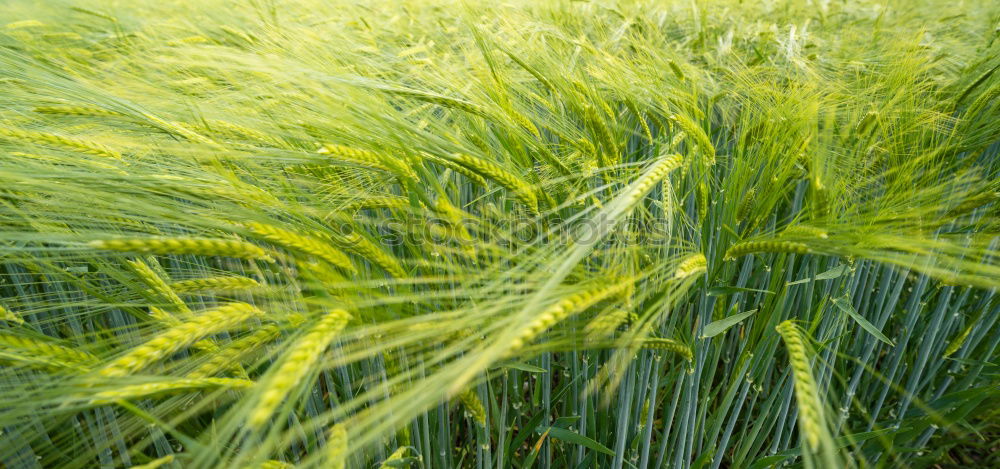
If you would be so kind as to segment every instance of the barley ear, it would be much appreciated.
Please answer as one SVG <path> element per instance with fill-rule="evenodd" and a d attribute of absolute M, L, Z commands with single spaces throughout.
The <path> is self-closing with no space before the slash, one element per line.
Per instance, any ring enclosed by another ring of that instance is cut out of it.
<path fill-rule="evenodd" d="M 165 255 L 172 254 L 189 254 L 209 256 L 217 256 L 250 259 L 258 259 L 273 262 L 273 260 L 264 250 L 257 246 L 243 241 L 224 239 L 165 237 L 151 237 L 147 238 L 127 238 L 100 240 L 94 240 L 87 244 L 93 248 L 106 250 L 137 253 Z"/>
<path fill-rule="evenodd" d="M 161 382 L 125 386 L 109 391 L 99 392 L 91 396 L 89 403 L 93 405 L 100 405 L 113 403 L 118 401 L 148 398 L 160 395 L 190 392 L 213 388 L 236 389 L 243 389 L 251 387 L 254 383 L 244 379 L 220 378 L 179 378 Z"/>
<path fill-rule="evenodd" d="M 321 357 L 324 350 L 346 326 L 351 316 L 347 311 L 336 309 L 329 312 L 313 326 L 311 330 L 294 343 L 287 351 L 275 372 L 265 379 L 259 381 L 258 386 L 261 390 L 260 398 L 249 414 L 247 421 L 251 428 L 260 429 L 271 419 L 273 414 L 290 393 L 308 374 Z"/>
<path fill-rule="evenodd" d="M 117 159 L 121 159 L 122 155 L 118 152 L 98 143 L 52 134 L 37 132 L 32 132 L 6 128 L 0 128 L 0 135 L 8 138 L 14 140 L 24 141 L 30 143 L 78 152 Z"/>
<path fill-rule="evenodd" d="M 692 136 L 701 151 L 705 156 L 707 165 L 715 165 L 715 148 L 712 144 L 707 134 L 696 123 L 685 116 L 680 114 L 673 114 L 667 118 L 683 130 L 685 134 Z"/>
<path fill-rule="evenodd" d="M 823 408 L 807 352 L 807 347 L 803 334 L 795 324 L 789 320 L 776 325 L 776 329 L 784 341 L 793 373 L 794 385 L 796 400 L 798 406 L 800 427 L 804 439 L 812 450 L 817 450 L 825 433 L 825 424 Z"/>
<path fill-rule="evenodd" d="M 345 254 L 331 246 L 328 242 L 318 238 L 260 223 L 253 222 L 245 225 L 252 231 L 267 240 L 280 246 L 296 251 L 315 256 L 335 266 L 352 273 L 357 272 L 350 260 Z"/>
<path fill-rule="evenodd" d="M 16 365 L 62 372 L 85 372 L 98 363 L 100 359 L 92 354 L 55 344 L 45 340 L 9 334 L 0 334 L 0 361 L 10 362 Z"/>
<path fill-rule="evenodd" d="M 204 312 L 190 320 L 179 324 L 161 333 L 145 343 L 134 348 L 119 358 L 112 361 L 99 371 L 100 375 L 107 377 L 120 377 L 134 373 L 212 334 L 227 330 L 251 318 L 262 316 L 263 312 L 247 304 L 241 303 L 233 303 Z"/>
<path fill-rule="evenodd" d="M 469 388 L 461 392 L 457 397 L 465 408 L 466 412 L 481 426 L 486 427 L 486 410 L 481 400 L 473 388 Z"/>
<path fill-rule="evenodd" d="M 807 254 L 811 252 L 810 248 L 805 244 L 797 242 L 787 241 L 747 241 L 732 245 L 726 252 L 724 256 L 724 260 L 732 260 L 749 254 L 765 252 L 784 253 Z"/>
<path fill-rule="evenodd" d="M 688 256 L 679 263 L 674 275 L 674 279 L 682 279 L 705 271 L 707 267 L 707 261 L 704 255 L 705 254 L 698 253 Z"/>
<path fill-rule="evenodd" d="M 392 469 L 398 467 L 397 462 L 403 458 L 409 448 L 404 446 L 405 447 L 400 447 L 396 450 L 380 465 L 380 469 Z"/>
<path fill-rule="evenodd" d="M 190 309 L 180 298 L 172 288 L 151 268 L 144 262 L 139 260 L 133 261 L 129 259 L 126 263 L 152 291 L 156 295 L 166 300 L 176 312 L 185 315 L 191 313 Z"/>
<path fill-rule="evenodd" d="M 347 430 L 344 424 L 336 424 L 330 430 L 326 445 L 325 455 L 327 467 L 331 469 L 345 469 L 347 456 L 349 452 L 349 442 Z"/>
<path fill-rule="evenodd" d="M 211 277 L 172 282 L 168 285 L 174 292 L 181 293 L 193 293 L 211 291 L 228 291 L 245 290 L 260 287 L 260 284 L 254 279 L 246 277 L 234 276 L 224 276 L 222 277 Z"/>
<path fill-rule="evenodd" d="M 172 454 L 153 460 L 145 464 L 131 466 L 130 469 L 157 469 L 163 466 L 174 462 L 175 456 Z"/>
<path fill-rule="evenodd" d="M 14 324 L 24 324 L 24 320 L 18 315 L 0 305 L 0 320 L 7 321 Z"/>

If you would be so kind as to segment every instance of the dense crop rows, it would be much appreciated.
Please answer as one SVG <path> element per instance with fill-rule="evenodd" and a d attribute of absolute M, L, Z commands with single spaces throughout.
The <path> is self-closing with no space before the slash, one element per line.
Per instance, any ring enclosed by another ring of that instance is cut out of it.
<path fill-rule="evenodd" d="M 1000 465 L 1000 296 L 1000 72 L 1000 6 L 988 2 L 904 1 L 479 1 L 183 1 L 13 0 L 0 7 L 0 467 L 157 467 L 694 468 L 974 466 Z"/>

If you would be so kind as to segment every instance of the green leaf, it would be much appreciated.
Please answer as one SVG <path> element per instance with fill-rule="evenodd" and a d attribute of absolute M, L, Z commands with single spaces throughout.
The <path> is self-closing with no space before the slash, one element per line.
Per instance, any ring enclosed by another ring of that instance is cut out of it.
<path fill-rule="evenodd" d="M 803 279 L 786 283 L 786 286 L 790 286 L 805 283 L 814 280 L 828 280 L 840 277 L 850 270 L 849 266 L 845 264 L 842 264 L 819 274 L 811 278 Z"/>
<path fill-rule="evenodd" d="M 565 416 L 557 418 L 553 423 L 552 426 L 562 428 L 566 428 L 580 420 L 581 416 Z"/>
<path fill-rule="evenodd" d="M 419 459 L 415 457 L 406 457 L 390 461 L 385 461 L 382 465 L 386 467 L 413 467 L 411 466 L 419 461 Z"/>
<path fill-rule="evenodd" d="M 888 338 L 874 325 L 858 313 L 846 299 L 842 298 L 837 298 L 832 300 L 833 304 L 837 306 L 840 310 L 844 312 L 853 319 L 866 331 L 881 341 L 891 346 L 895 346 L 895 344 Z"/>
<path fill-rule="evenodd" d="M 769 294 L 773 294 L 773 292 L 768 290 L 757 289 L 727 286 L 715 286 L 708 289 L 708 296 L 723 296 L 736 293 L 751 293 L 755 292 Z"/>
<path fill-rule="evenodd" d="M 844 448 L 852 444 L 856 445 L 885 434 L 909 430 L 909 428 L 896 429 L 888 428 L 879 430 L 859 433 L 842 436 L 835 439 L 835 444 L 837 448 Z M 756 460 L 748 469 L 760 469 L 774 467 L 783 461 L 801 455 L 801 448 L 797 447 L 779 453 Z"/>
<path fill-rule="evenodd" d="M 535 461 L 541 450 L 541 448 L 545 440 L 549 435 L 549 430 L 545 430 L 541 435 L 538 441 L 536 442 L 531 451 L 521 465 L 522 468 L 529 468 L 533 467 Z"/>
<path fill-rule="evenodd" d="M 532 435 L 532 430 L 541 423 L 546 414 L 542 412 L 538 412 L 530 419 L 514 438 L 512 438 L 509 448 L 518 448 Z"/>
<path fill-rule="evenodd" d="M 592 439 L 571 431 L 562 428 L 554 427 L 538 427 L 535 432 L 543 433 L 547 432 L 550 437 L 561 440 L 566 442 L 583 446 L 598 452 L 613 456 L 615 454 L 612 450 Z"/>
<path fill-rule="evenodd" d="M 509 362 L 498 365 L 501 368 L 514 369 L 531 373 L 546 373 L 547 371 L 545 369 L 520 362 Z"/>
<path fill-rule="evenodd" d="M 726 317 L 717 321 L 714 321 L 706 325 L 700 338 L 704 339 L 713 337 L 723 333 L 730 328 L 757 312 L 757 309 L 751 310 Z"/>

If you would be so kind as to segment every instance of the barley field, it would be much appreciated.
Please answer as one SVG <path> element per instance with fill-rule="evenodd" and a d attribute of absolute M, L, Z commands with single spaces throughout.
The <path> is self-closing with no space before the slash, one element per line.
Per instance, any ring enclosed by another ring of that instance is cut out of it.
<path fill-rule="evenodd" d="M 687 469 L 1000 467 L 1000 37 L 1000 3 L 966 0 L 245 0 L 7 0 L 0 5 L 0 468 L 536 468 Z"/>

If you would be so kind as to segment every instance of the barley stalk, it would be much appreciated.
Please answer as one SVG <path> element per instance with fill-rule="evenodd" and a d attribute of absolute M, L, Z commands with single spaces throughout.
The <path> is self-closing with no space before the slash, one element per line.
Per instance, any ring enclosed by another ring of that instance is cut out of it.
<path fill-rule="evenodd" d="M 751 188 L 745 193 L 744 197 L 738 207 L 735 216 L 735 223 L 741 223 L 746 220 L 751 216 L 753 207 L 756 202 L 756 189 Z"/>
<path fill-rule="evenodd" d="M 707 218 L 710 201 L 709 190 L 708 186 L 703 180 L 696 185 L 696 192 L 697 212 L 699 221 L 705 221 Z"/>
<path fill-rule="evenodd" d="M 243 136 L 259 142 L 269 144 L 275 146 L 280 146 L 280 142 L 261 132 L 242 126 L 225 121 L 219 120 L 206 120 L 207 124 L 218 132 L 236 136 Z"/>
<path fill-rule="evenodd" d="M 670 352 L 680 356 L 686 361 L 690 362 L 693 358 L 693 353 L 692 349 L 681 342 L 672 339 L 660 338 L 638 338 L 628 342 L 624 342 L 621 340 L 602 340 L 577 343 L 572 343 L 576 346 L 585 347 L 593 349 L 610 349 L 631 348 L 635 350 L 641 349 L 652 350 L 662 350 Z"/>
<path fill-rule="evenodd" d="M 605 152 L 599 152 L 600 163 L 603 167 L 607 167 L 618 162 L 616 161 L 608 160 L 607 155 L 617 158 L 619 149 L 610 131 L 604 123 L 599 117 L 595 108 L 589 105 L 584 107 L 584 114 L 594 129 L 601 144 L 605 148 Z"/>
<path fill-rule="evenodd" d="M 174 326 L 141 345 L 136 347 L 103 367 L 98 374 L 107 377 L 121 377 L 140 371 L 150 365 L 212 334 L 230 329 L 254 317 L 263 316 L 263 312 L 245 303 L 233 303 L 203 312 L 192 319 Z"/>
<path fill-rule="evenodd" d="M 347 311 L 336 309 L 326 314 L 310 331 L 291 345 L 277 369 L 269 378 L 259 381 L 258 387 L 263 391 L 259 400 L 247 418 L 248 425 L 254 428 L 262 428 L 272 416 L 277 408 L 288 395 L 311 370 L 321 357 L 324 350 L 346 326 L 351 316 Z"/>
<path fill-rule="evenodd" d="M 27 19 L 29 20 L 24 20 L 8 23 L 4 26 L 8 29 L 16 29 L 29 28 L 44 27 L 45 24 L 37 20 L 31 19 Z"/>
<path fill-rule="evenodd" d="M 186 316 L 192 313 L 188 306 L 178 297 L 176 293 L 155 271 L 142 261 L 125 261 L 129 266 L 137 273 L 145 284 L 151 288 L 153 293 L 167 300 L 176 313 Z M 149 314 L 155 319 L 168 326 L 175 326 L 181 323 L 180 319 L 164 310 L 151 305 Z M 219 349 L 212 340 L 203 340 L 192 344 L 195 348 L 208 352 L 215 352 Z"/>
<path fill-rule="evenodd" d="M 143 117 L 152 123 L 152 125 L 164 131 L 184 138 L 192 142 L 206 144 L 210 145 L 216 148 L 222 148 L 219 144 L 213 140 L 198 133 L 193 130 L 186 124 L 181 122 L 164 120 L 150 114 L 144 112 Z"/>

